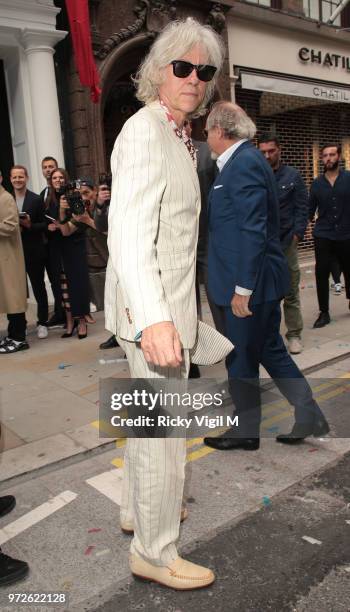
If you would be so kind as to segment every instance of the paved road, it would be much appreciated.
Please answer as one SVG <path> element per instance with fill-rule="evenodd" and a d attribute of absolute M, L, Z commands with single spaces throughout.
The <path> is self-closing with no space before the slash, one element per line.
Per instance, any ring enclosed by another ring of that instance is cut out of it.
<path fill-rule="evenodd" d="M 212 611 L 217 609 L 241 612 L 350 612 L 350 454 L 335 466 L 297 486 L 292 487 L 268 506 L 242 520 L 237 524 L 224 528 L 219 534 L 205 542 L 196 544 L 189 556 L 192 561 L 204 564 L 209 563 L 216 571 L 218 578 L 212 589 L 189 593 L 175 593 L 158 586 L 133 581 L 127 588 L 122 587 L 105 604 L 93 608 L 94 612 L 126 612 L 130 610 L 165 610 L 169 612 L 186 612 L 190 610 Z M 313 544 L 302 538 L 306 536 L 318 542 Z"/>
<path fill-rule="evenodd" d="M 0 494 L 14 493 L 18 504 L 13 512 L 2 519 L 0 525 L 0 544 L 7 553 L 27 560 L 31 567 L 30 577 L 15 587 L 15 592 L 66 592 L 70 598 L 69 612 L 95 611 L 118 612 L 133 610 L 186 612 L 222 609 L 243 612 L 256 612 L 292 610 L 318 612 L 349 612 L 349 572 L 350 510 L 350 485 L 349 456 L 342 458 L 350 449 L 350 439 L 312 439 L 297 448 L 287 448 L 265 437 L 259 451 L 223 453 L 207 448 L 199 438 L 188 441 L 188 462 L 186 492 L 190 518 L 181 526 L 180 552 L 192 559 L 215 568 L 217 580 L 213 588 L 197 593 L 172 593 L 160 587 L 137 583 L 130 577 L 127 562 L 130 539 L 120 532 L 118 520 L 122 477 L 123 440 L 115 448 L 104 452 L 98 449 L 90 453 L 12 480 L 2 486 Z M 325 378 L 313 382 L 322 405 L 331 421 L 340 423 L 348 413 L 349 395 L 343 378 L 335 382 Z M 291 417 L 285 408 L 271 425 L 274 414 L 267 405 L 263 428 L 280 427 L 287 430 Z M 57 607 L 6 606 L 6 597 L 13 589 L 0 590 L 0 609 L 5 610 L 51 610 Z M 322 544 L 313 544 L 302 539 L 304 535 L 319 540 Z"/>

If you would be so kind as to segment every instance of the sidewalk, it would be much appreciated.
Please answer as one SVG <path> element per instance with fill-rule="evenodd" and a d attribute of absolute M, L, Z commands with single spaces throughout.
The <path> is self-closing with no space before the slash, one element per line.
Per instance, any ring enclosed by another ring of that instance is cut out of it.
<path fill-rule="evenodd" d="M 121 378 L 129 376 L 128 367 L 121 349 L 100 351 L 97 346 L 110 335 L 104 329 L 104 313 L 96 313 L 96 325 L 90 325 L 88 338 L 80 342 L 76 337 L 61 340 L 62 329 L 50 330 L 48 339 L 38 340 L 34 329 L 35 307 L 30 305 L 28 316 L 30 325 L 28 339 L 31 347 L 29 351 L 8 356 L 0 355 L 0 417 L 3 429 L 0 471 L 0 482 L 56 462 L 105 446 L 106 450 L 114 444 L 111 438 L 98 438 L 98 379 L 114 375 Z M 305 262 L 302 269 L 301 291 L 304 319 L 304 352 L 296 357 L 296 361 L 302 369 L 314 368 L 350 352 L 350 313 L 344 291 L 341 296 L 330 295 L 332 323 L 321 330 L 313 330 L 312 325 L 318 313 L 313 265 Z M 211 368 L 201 368 L 202 377 L 225 377 L 224 363 Z M 0 316 L 0 335 L 4 335 L 6 320 L 4 316 Z M 208 305 L 204 303 L 203 308 L 204 317 L 209 321 L 210 317 Z M 343 370 L 350 369 L 350 359 L 342 363 Z M 117 359 L 122 361 L 111 363 L 107 361 Z M 99 363 L 103 359 L 108 363 Z"/>

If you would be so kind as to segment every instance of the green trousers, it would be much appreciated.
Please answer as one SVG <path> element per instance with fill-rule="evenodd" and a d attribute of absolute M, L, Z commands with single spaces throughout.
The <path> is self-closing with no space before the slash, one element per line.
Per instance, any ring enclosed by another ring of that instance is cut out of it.
<path fill-rule="evenodd" d="M 300 269 L 298 260 L 297 243 L 293 240 L 290 245 L 283 250 L 285 256 L 287 260 L 290 276 L 290 289 L 284 300 L 283 306 L 285 321 L 287 329 L 286 338 L 290 339 L 294 337 L 300 338 L 303 328 L 303 321 L 301 313 L 299 285 L 300 281 Z"/>

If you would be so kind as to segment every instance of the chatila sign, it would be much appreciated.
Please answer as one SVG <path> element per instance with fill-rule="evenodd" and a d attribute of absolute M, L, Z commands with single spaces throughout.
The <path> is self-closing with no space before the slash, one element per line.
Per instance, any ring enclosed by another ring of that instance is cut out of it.
<path fill-rule="evenodd" d="M 304 63 L 315 63 L 321 65 L 330 67 L 339 68 L 350 72 L 350 56 L 346 56 L 339 54 L 326 52 L 306 47 L 301 47 L 298 52 L 299 59 Z"/>

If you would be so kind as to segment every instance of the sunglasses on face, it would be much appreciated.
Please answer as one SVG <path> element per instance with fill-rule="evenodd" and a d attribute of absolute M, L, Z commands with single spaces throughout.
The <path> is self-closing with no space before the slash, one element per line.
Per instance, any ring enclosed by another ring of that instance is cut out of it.
<path fill-rule="evenodd" d="M 207 65 L 195 65 L 189 62 L 181 60 L 175 60 L 169 63 L 173 66 L 173 73 L 175 77 L 182 78 L 187 78 L 195 69 L 198 79 L 204 82 L 208 82 L 212 80 L 216 71 L 217 70 L 215 66 Z"/>

